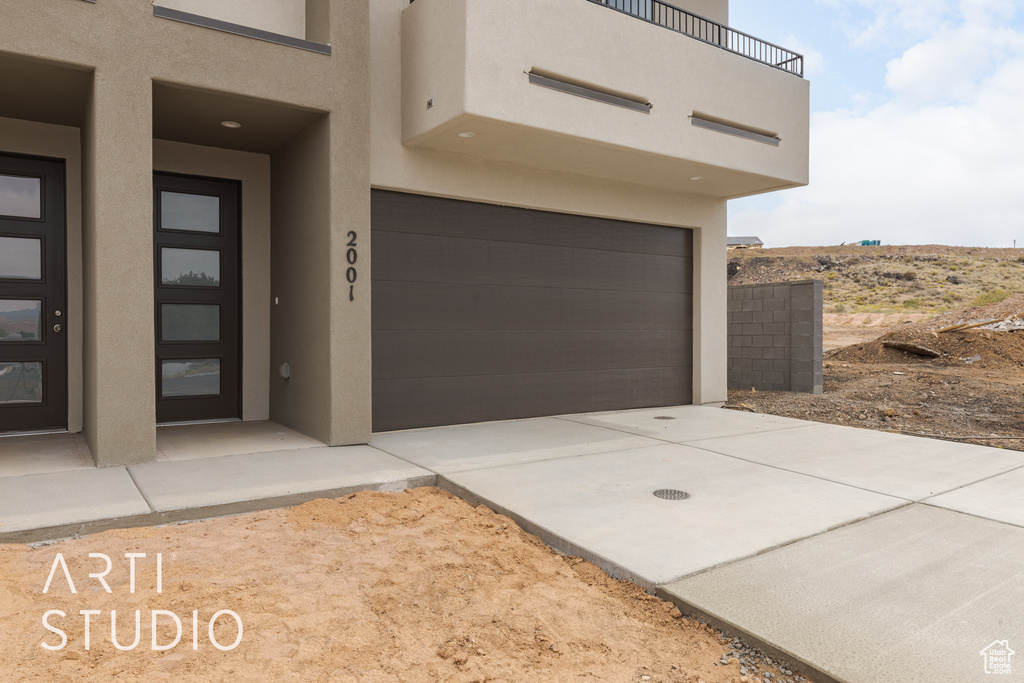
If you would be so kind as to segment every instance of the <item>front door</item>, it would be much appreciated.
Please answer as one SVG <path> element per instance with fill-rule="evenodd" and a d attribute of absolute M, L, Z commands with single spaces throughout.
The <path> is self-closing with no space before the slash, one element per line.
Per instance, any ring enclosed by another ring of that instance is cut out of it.
<path fill-rule="evenodd" d="M 163 174 L 155 174 L 154 181 L 155 309 L 157 404 L 157 422 L 173 422 L 240 418 L 240 373 L 241 355 L 240 332 L 240 184 L 235 181 Z"/>
<path fill-rule="evenodd" d="M 67 426 L 66 272 L 64 162 L 59 160 L 6 155 L 0 155 L 0 432 L 62 428 Z"/>

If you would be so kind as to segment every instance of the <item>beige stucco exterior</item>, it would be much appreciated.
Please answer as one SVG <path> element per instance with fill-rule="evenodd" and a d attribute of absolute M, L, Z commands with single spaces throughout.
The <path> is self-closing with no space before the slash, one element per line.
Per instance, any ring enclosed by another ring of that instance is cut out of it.
<path fill-rule="evenodd" d="M 4 0 L 0 25 L 0 72 L 17 84 L 20 73 L 32 87 L 6 88 L 0 115 L 16 114 L 19 121 L 0 124 L 0 152 L 18 151 L 66 158 L 69 172 L 70 378 L 69 430 L 81 430 L 99 466 L 151 461 L 156 455 L 154 346 L 152 173 L 161 170 L 240 179 L 243 183 L 243 419 L 271 418 L 333 444 L 366 442 L 370 431 L 369 409 L 353 411 L 336 400 L 342 389 L 368 383 L 369 334 L 348 334 L 347 328 L 368 329 L 368 307 L 344 309 L 347 298 L 334 272 L 345 249 L 334 243 L 332 229 L 368 226 L 368 60 L 366 4 L 341 1 L 315 4 L 315 17 L 331 19 L 318 33 L 343 47 L 327 55 L 156 17 L 152 5 L 128 0 L 36 4 Z M 307 283 L 296 300 L 284 298 L 279 308 L 316 305 L 291 319 L 295 336 L 274 334 L 271 310 L 272 284 L 267 273 Z M 331 369 L 330 373 L 295 373 L 275 401 L 271 356 Z M 318 259 L 284 268 L 269 246 L 308 248 L 296 242 L 315 234 Z M 288 181 L 280 166 L 309 168 L 320 182 L 302 184 Z M 305 207 L 305 212 L 274 222 L 273 203 Z M 244 124 L 237 134 L 219 124 L 227 117 Z M 316 140 L 311 147 L 286 142 L 299 136 Z M 157 129 L 173 136 L 169 141 L 155 139 Z"/>
<path fill-rule="evenodd" d="M 153 5 L 135 0 L 26 2 L 0 0 L 0 151 L 63 158 L 67 169 L 69 404 L 68 430 L 82 432 L 98 466 L 148 462 L 156 456 L 152 173 L 158 171 L 239 180 L 242 187 L 242 420 L 275 420 L 331 445 L 366 443 L 371 429 L 370 188 L 375 188 L 694 229 L 694 403 L 726 400 L 726 281 L 724 267 L 727 198 L 807 183 L 808 86 L 804 80 L 585 0 L 521 0 L 515 3 L 460 0 L 218 0 L 165 0 L 157 5 L 316 43 L 315 50 L 155 16 Z M 529 84 L 530 70 L 654 104 L 649 114 L 621 108 Z M 779 136 L 778 147 L 691 126 L 693 114 Z M 717 22 L 728 22 L 728 0 L 692 0 L 680 6 Z M 351 243 L 358 252 L 355 283 L 346 278 Z M 225 119 L 243 124 L 236 131 L 220 126 Z"/>
<path fill-rule="evenodd" d="M 401 67 L 393 72 L 402 82 L 402 140 L 406 146 L 467 154 L 501 161 L 679 191 L 729 198 L 807 184 L 809 89 L 804 79 L 591 2 L 551 2 L 547 0 L 483 3 L 466 0 L 431 0 L 401 6 L 401 34 L 393 34 L 393 49 L 401 44 Z M 653 105 L 648 113 L 595 101 L 529 83 L 529 72 Z M 691 125 L 692 115 L 780 138 L 778 147 Z M 471 139 L 457 136 L 466 131 L 476 134 Z M 701 176 L 698 185 L 688 179 Z"/>
<path fill-rule="evenodd" d="M 158 0 L 155 5 L 216 19 L 297 38 L 306 39 L 306 0 Z"/>

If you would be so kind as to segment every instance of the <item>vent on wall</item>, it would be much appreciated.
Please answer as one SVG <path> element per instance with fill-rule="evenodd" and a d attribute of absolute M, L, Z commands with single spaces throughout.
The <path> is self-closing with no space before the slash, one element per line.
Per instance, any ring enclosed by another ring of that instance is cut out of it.
<path fill-rule="evenodd" d="M 651 104 L 638 99 L 633 99 L 609 92 L 596 89 L 549 76 L 542 75 L 534 71 L 528 73 L 530 83 L 578 96 L 650 114 Z"/>
<path fill-rule="evenodd" d="M 723 122 L 700 116 L 695 113 L 690 118 L 693 126 L 695 126 L 775 146 L 778 147 L 781 141 L 777 134 L 752 129 L 734 124 Z"/>

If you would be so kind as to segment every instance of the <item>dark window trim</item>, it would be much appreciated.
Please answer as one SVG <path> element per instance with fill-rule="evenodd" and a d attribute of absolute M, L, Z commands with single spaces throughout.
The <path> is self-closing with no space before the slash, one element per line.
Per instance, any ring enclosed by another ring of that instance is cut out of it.
<path fill-rule="evenodd" d="M 154 16 L 243 36 L 327 55 L 332 55 L 332 46 L 280 34 L 177 10 L 153 5 Z"/>
<path fill-rule="evenodd" d="M 589 99 L 614 105 L 649 114 L 652 104 L 629 99 L 591 88 L 570 83 L 530 72 L 528 74 L 530 83 Z"/>

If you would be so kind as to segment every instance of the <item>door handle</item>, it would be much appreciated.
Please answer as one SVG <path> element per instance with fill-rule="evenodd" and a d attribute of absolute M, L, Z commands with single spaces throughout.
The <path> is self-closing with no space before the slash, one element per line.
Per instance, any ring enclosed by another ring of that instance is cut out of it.
<path fill-rule="evenodd" d="M 54 332 L 59 333 L 61 332 L 63 328 L 60 324 L 56 324 L 53 328 Z"/>

